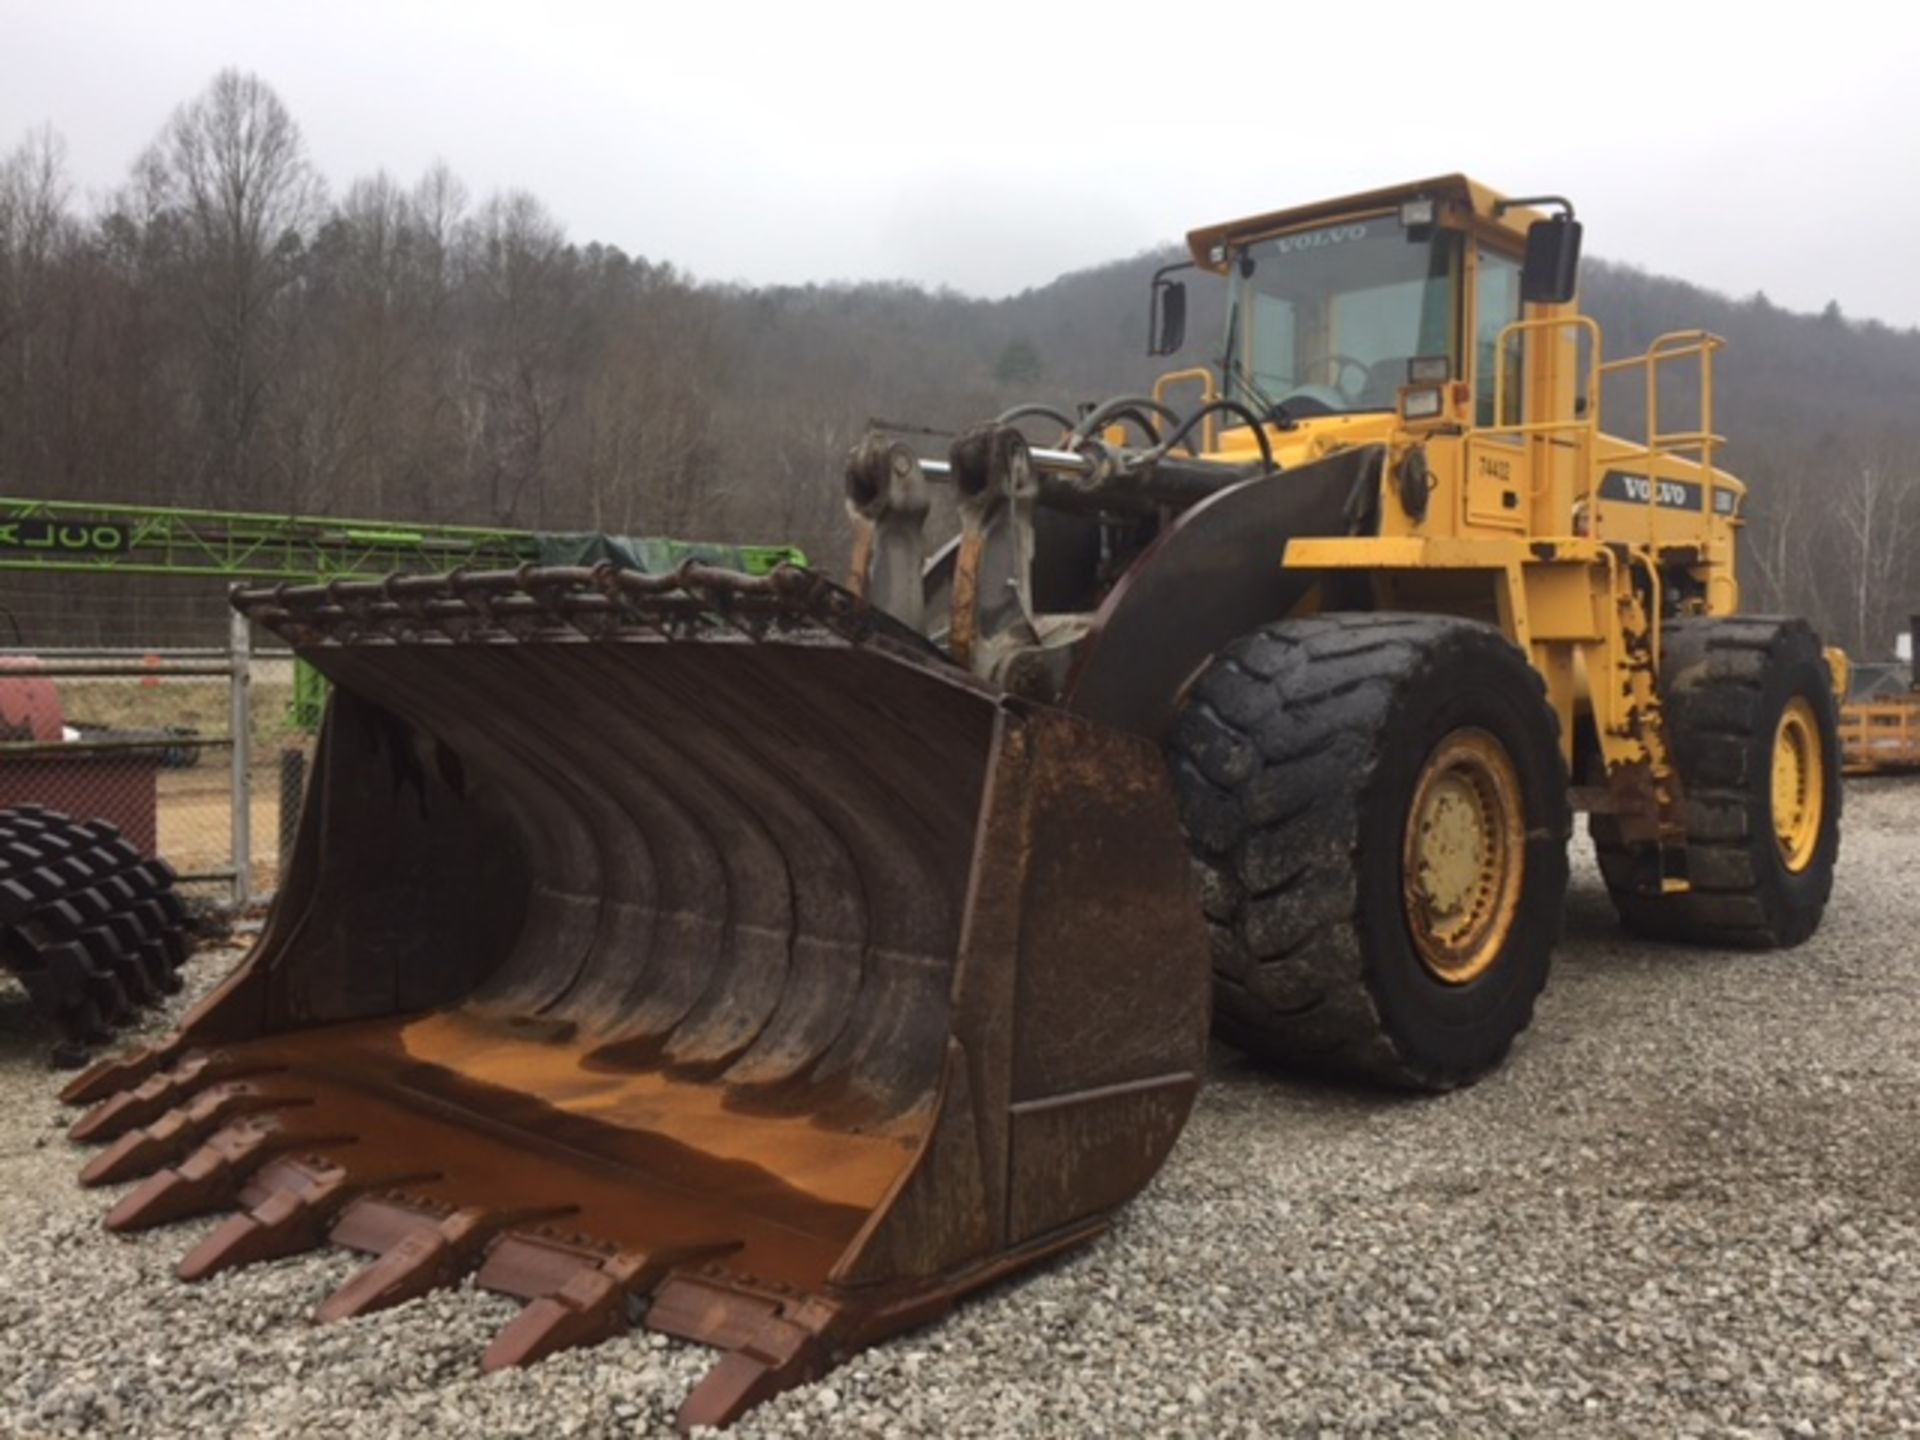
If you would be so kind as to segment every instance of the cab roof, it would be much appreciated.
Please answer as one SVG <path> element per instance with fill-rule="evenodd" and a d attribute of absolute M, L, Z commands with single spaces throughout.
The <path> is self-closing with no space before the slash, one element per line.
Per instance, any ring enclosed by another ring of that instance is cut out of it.
<path fill-rule="evenodd" d="M 1231 247 L 1301 227 L 1358 214 L 1396 208 L 1404 201 L 1430 197 L 1464 229 L 1523 239 L 1530 224 L 1543 217 L 1536 211 L 1519 207 L 1495 213 L 1503 195 L 1459 173 L 1414 181 L 1199 228 L 1188 233 L 1188 245 L 1193 259 L 1200 268 L 1223 272 L 1226 260 L 1213 258 L 1217 247 Z"/>

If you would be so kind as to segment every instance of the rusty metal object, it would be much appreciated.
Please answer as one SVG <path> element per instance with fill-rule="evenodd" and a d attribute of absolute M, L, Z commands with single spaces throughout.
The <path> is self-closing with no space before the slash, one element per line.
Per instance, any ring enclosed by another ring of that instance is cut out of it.
<path fill-rule="evenodd" d="M 1034 523 L 1036 476 L 1025 437 L 1010 426 L 991 423 L 970 428 L 954 440 L 949 451 L 949 469 L 955 488 L 962 530 L 952 580 L 947 649 L 956 663 L 990 679 L 1009 650 L 1033 641 L 1031 581 L 1035 546 Z"/>
<path fill-rule="evenodd" d="M 235 1213 L 180 1264 L 187 1278 L 329 1242 L 376 1257 L 319 1311 L 340 1319 L 464 1278 L 528 1302 L 484 1356 L 493 1369 L 642 1325 L 726 1352 L 681 1408 L 681 1425 L 719 1424 L 886 1335 L 936 1316 L 962 1294 L 1091 1235 L 1155 1173 L 1180 1131 L 1198 1083 L 1207 1027 L 1206 946 L 1164 766 L 1151 744 L 994 691 L 936 654 L 925 640 L 813 573 L 783 569 L 759 580 L 691 565 L 672 575 L 551 568 L 241 591 L 235 601 L 334 681 L 308 803 L 280 898 L 253 953 L 160 1047 L 83 1075 L 67 1096 L 96 1104 L 74 1134 L 111 1147 L 87 1169 L 91 1182 L 146 1177 L 108 1220 L 127 1229 L 221 1209 Z"/>
<path fill-rule="evenodd" d="M 868 575 L 872 560 L 875 538 L 875 526 L 869 521 L 856 517 L 853 523 L 853 539 L 846 582 L 849 593 L 863 600 L 867 597 Z"/>
<path fill-rule="evenodd" d="M 954 559 L 951 586 L 951 606 L 947 642 L 948 650 L 957 664 L 970 669 L 973 665 L 978 633 L 979 576 L 985 548 L 985 532 L 978 524 L 967 524 L 962 532 Z"/>

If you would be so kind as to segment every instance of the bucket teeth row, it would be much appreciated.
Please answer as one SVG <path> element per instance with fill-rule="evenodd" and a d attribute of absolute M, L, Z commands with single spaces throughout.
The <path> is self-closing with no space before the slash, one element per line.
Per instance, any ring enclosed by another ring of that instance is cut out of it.
<path fill-rule="evenodd" d="M 370 1180 L 353 1178 L 345 1168 L 284 1159 L 270 1163 L 277 1172 L 268 1180 L 266 1197 L 247 1210 L 232 1215 L 178 1263 L 175 1274 L 184 1281 L 197 1281 L 239 1266 L 311 1252 L 327 1244 L 338 1216 L 348 1205 L 363 1196 L 433 1180 L 432 1172 L 381 1176 Z"/>
<path fill-rule="evenodd" d="M 136 1086 L 158 1071 L 177 1062 L 185 1052 L 184 1038 L 176 1033 L 158 1045 L 95 1061 L 66 1084 L 60 1092 L 60 1100 L 69 1105 L 93 1105 Z"/>
<path fill-rule="evenodd" d="M 300 1098 L 271 1095 L 246 1080 L 215 1085 L 184 1104 L 175 1106 L 148 1125 L 124 1131 L 81 1170 L 81 1184 L 90 1186 L 117 1183 L 139 1178 L 188 1155 L 216 1131 L 240 1118 L 310 1103 Z"/>
<path fill-rule="evenodd" d="M 525 1301 L 479 1358 L 483 1374 L 533 1363 L 566 1349 L 601 1344 L 641 1326 L 725 1351 L 682 1404 L 679 1425 L 727 1424 L 760 1400 L 825 1371 L 837 1309 L 805 1295 L 731 1275 L 723 1265 L 743 1244 L 727 1234 L 674 1240 L 644 1251 L 624 1249 L 566 1229 L 571 1206 L 487 1208 L 435 1200 L 445 1177 L 435 1172 L 369 1174 L 354 1136 L 322 1130 L 323 1109 L 271 1066 L 229 1080 L 240 1064 L 229 1053 L 194 1053 L 97 1106 L 77 1133 L 111 1141 L 82 1172 L 90 1185 L 145 1178 L 110 1209 L 106 1224 L 117 1231 L 144 1229 L 234 1206 L 234 1212 L 181 1258 L 175 1274 L 187 1282 L 337 1244 L 374 1258 L 316 1305 L 315 1321 L 348 1321 L 472 1279 L 477 1287 Z"/>
<path fill-rule="evenodd" d="M 175 1274 L 186 1282 L 336 1244 L 369 1252 L 375 1257 L 318 1304 L 313 1318 L 324 1323 L 361 1317 L 473 1279 L 478 1288 L 519 1297 L 526 1304 L 493 1338 L 479 1361 L 483 1374 L 533 1363 L 566 1349 L 600 1344 L 642 1326 L 725 1350 L 680 1408 L 679 1427 L 726 1424 L 768 1396 L 821 1373 L 830 1361 L 825 1338 L 836 1310 L 799 1294 L 769 1294 L 728 1282 L 722 1263 L 742 1245 L 725 1236 L 668 1243 L 646 1252 L 622 1249 L 562 1230 L 569 1207 L 502 1209 L 447 1205 L 422 1196 L 444 1178 L 433 1172 L 365 1176 L 352 1169 L 352 1136 L 289 1126 L 285 1112 L 310 1103 L 245 1080 L 206 1082 L 227 1068 L 219 1056 L 206 1054 L 143 1081 L 136 1109 L 149 1110 L 160 1094 L 189 1097 L 142 1128 L 124 1130 L 85 1170 L 93 1185 L 147 1176 L 108 1212 L 108 1227 L 126 1232 L 189 1218 L 232 1205 L 240 1207 L 179 1260 Z"/>
<path fill-rule="evenodd" d="M 467 1206 L 435 1222 L 422 1223 L 407 1233 L 333 1293 L 316 1309 L 315 1318 L 324 1322 L 360 1316 L 396 1306 L 440 1288 L 455 1285 L 480 1264 L 487 1246 L 498 1234 L 514 1226 L 564 1216 L 565 1210 L 505 1214 Z"/>
<path fill-rule="evenodd" d="M 266 1067 L 249 1064 L 229 1053 L 217 1051 L 190 1055 L 171 1068 L 150 1075 L 130 1090 L 123 1090 L 95 1105 L 69 1129 L 69 1138 L 85 1144 L 115 1140 L 127 1132 L 153 1124 L 204 1086 L 217 1081 L 261 1074 Z"/>
<path fill-rule="evenodd" d="M 630 1330 L 643 1300 L 673 1268 L 716 1261 L 738 1249 L 738 1242 L 729 1240 L 674 1246 L 647 1255 L 621 1251 L 604 1258 L 559 1248 L 531 1237 L 507 1235 L 494 1247 L 476 1280 L 482 1286 L 531 1296 L 525 1308 L 498 1334 L 481 1359 L 483 1373 L 530 1364 L 564 1349 L 597 1344 Z M 526 1288 L 527 1273 L 545 1268 L 556 1272 L 550 1281 Z M 542 1267 L 534 1258 L 543 1253 L 559 1263 Z"/>
<path fill-rule="evenodd" d="M 288 1129 L 272 1114 L 239 1119 L 216 1132 L 178 1166 L 157 1170 L 111 1208 L 106 1219 L 107 1228 L 122 1232 L 135 1231 L 218 1211 L 234 1201 L 252 1174 L 276 1155 L 352 1143 L 355 1137 Z"/>

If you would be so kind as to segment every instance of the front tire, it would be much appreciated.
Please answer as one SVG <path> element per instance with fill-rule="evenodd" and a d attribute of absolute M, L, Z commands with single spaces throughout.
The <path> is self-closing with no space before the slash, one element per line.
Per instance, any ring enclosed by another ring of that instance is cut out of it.
<path fill-rule="evenodd" d="M 1231 1043 L 1277 1063 L 1410 1088 L 1441 1090 L 1469 1082 L 1498 1064 L 1530 1020 L 1561 926 L 1567 874 L 1568 791 L 1555 720 L 1533 667 L 1497 629 L 1452 617 L 1358 613 L 1277 623 L 1235 642 L 1215 657 L 1192 688 L 1169 736 L 1170 760 L 1201 887 L 1213 948 L 1216 1030 Z"/>

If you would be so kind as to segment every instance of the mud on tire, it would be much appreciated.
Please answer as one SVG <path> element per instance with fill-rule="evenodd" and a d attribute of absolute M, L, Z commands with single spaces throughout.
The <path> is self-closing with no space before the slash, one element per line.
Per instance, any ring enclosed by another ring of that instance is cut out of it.
<path fill-rule="evenodd" d="M 1212 943 L 1216 1032 L 1233 1044 L 1278 1063 L 1411 1088 L 1442 1089 L 1468 1082 L 1498 1064 L 1530 1019 L 1562 924 L 1570 814 L 1556 722 L 1537 676 L 1523 655 L 1493 628 L 1453 617 L 1357 613 L 1278 623 L 1240 639 L 1216 656 L 1192 688 L 1169 736 L 1169 758 L 1197 870 Z M 1428 758 L 1447 737 L 1461 732 L 1488 735 L 1505 751 L 1518 782 L 1524 835 L 1515 839 L 1522 862 L 1511 923 L 1490 965 L 1463 983 L 1447 983 L 1422 959 L 1409 927 L 1402 852 L 1410 806 Z"/>
<path fill-rule="evenodd" d="M 1625 928 L 1647 938 L 1758 949 L 1798 945 L 1817 929 L 1830 893 L 1839 843 L 1842 784 L 1836 708 L 1820 641 L 1805 621 L 1790 617 L 1680 618 L 1663 628 L 1661 692 L 1683 798 L 1690 892 L 1648 897 L 1631 889 L 1632 863 L 1612 816 L 1592 815 L 1588 826 L 1612 897 Z M 1776 837 L 1773 788 L 1776 734 L 1783 714 L 1798 701 L 1817 727 L 1820 759 L 1818 832 L 1803 863 L 1792 869 Z"/>
<path fill-rule="evenodd" d="M 107 821 L 77 819 L 36 805 L 0 809 L 0 968 L 15 976 L 55 1038 L 55 1062 L 75 1065 L 140 1008 L 182 988 L 177 971 L 187 955 L 186 911 L 173 889 L 174 873 L 162 860 L 146 858 Z"/>

